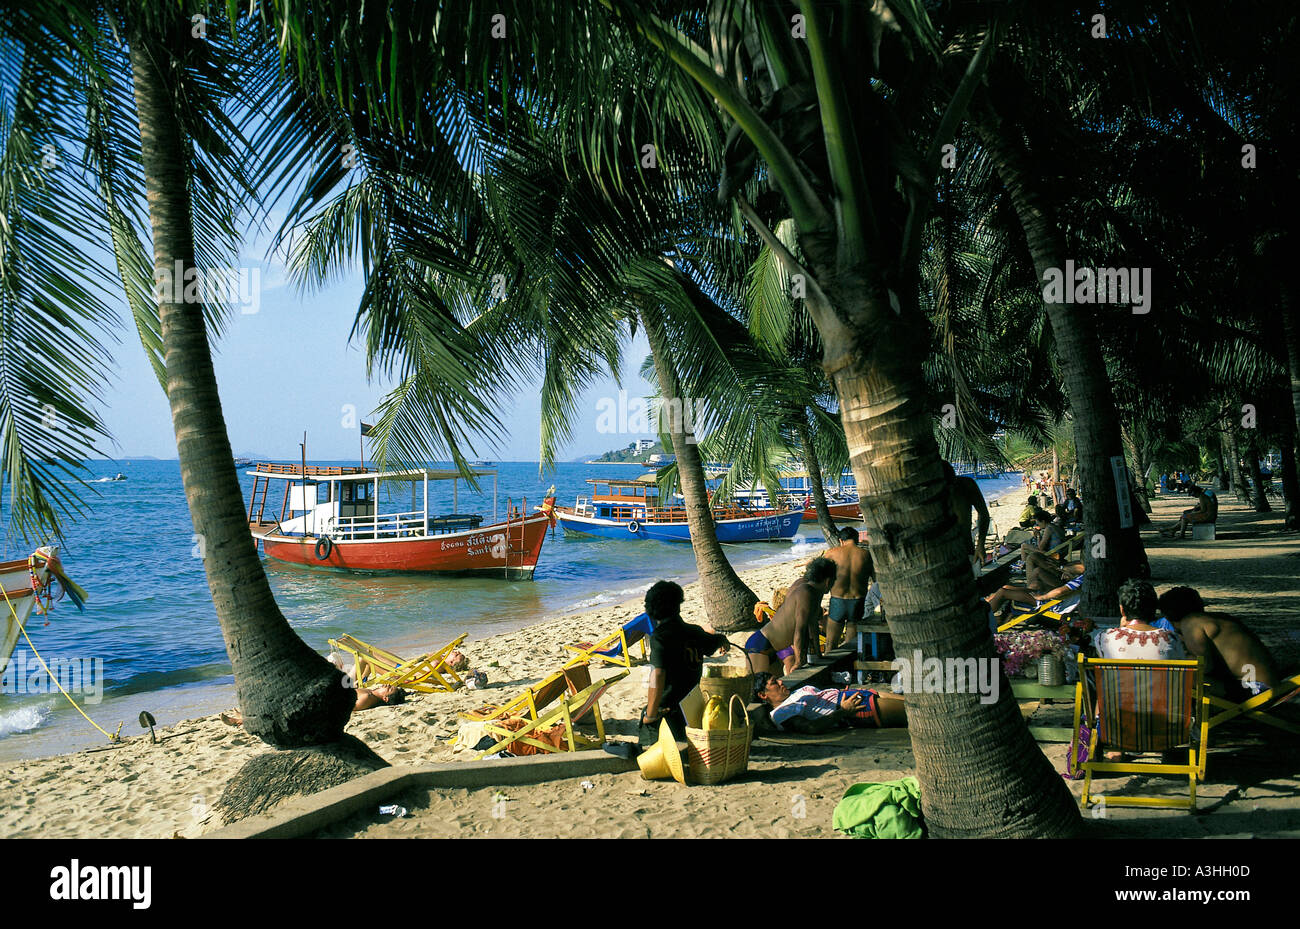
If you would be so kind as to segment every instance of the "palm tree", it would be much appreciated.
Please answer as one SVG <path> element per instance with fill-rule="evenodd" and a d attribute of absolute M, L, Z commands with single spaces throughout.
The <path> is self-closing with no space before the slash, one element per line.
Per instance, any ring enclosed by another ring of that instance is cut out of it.
<path fill-rule="evenodd" d="M 57 208 L 90 224 L 111 247 L 140 336 L 170 400 L 186 497 L 203 553 L 209 587 L 233 667 L 246 730 L 275 745 L 298 745 L 332 741 L 340 737 L 354 700 L 341 684 L 341 673 L 297 637 L 277 607 L 247 526 L 210 357 L 209 327 L 220 320 L 219 308 L 186 298 L 183 285 L 163 292 L 156 304 L 150 296 L 152 282 L 182 271 L 233 262 L 236 242 L 233 204 L 251 193 L 241 181 L 246 153 L 229 113 L 238 106 L 240 62 L 251 51 L 215 22 L 207 41 L 196 41 L 188 7 L 126 3 L 92 8 L 50 2 L 31 15 L 8 14 L 0 23 L 5 36 L 33 57 L 32 73 L 50 111 L 45 123 L 66 163 L 77 146 L 84 149 L 90 182 L 65 186 L 74 195 Z M 85 260 L 74 249 L 88 234 L 54 223 L 25 227 L 33 235 L 11 267 L 22 268 L 44 255 L 69 270 Z M 70 283 L 52 292 L 53 298 L 75 303 L 77 281 L 91 279 L 102 294 L 111 272 L 95 269 L 54 272 Z M 136 201 L 145 200 L 152 233 L 153 268 L 142 247 Z M 22 489 L 34 487 L 26 471 L 5 465 Z M 15 500 L 16 514 L 27 501 Z"/>
<path fill-rule="evenodd" d="M 494 47 L 479 23 L 441 21 L 438 46 L 456 48 L 447 61 L 494 62 L 484 75 L 492 88 L 541 112 L 580 155 L 578 164 L 610 184 L 636 193 L 643 178 L 626 171 L 641 145 L 613 144 L 610 138 L 657 139 L 665 160 L 672 151 L 666 127 L 681 127 L 677 137 L 715 133 L 718 111 L 701 101 L 714 100 L 733 125 L 723 192 L 760 237 L 807 283 L 808 307 L 822 339 L 824 366 L 835 388 L 883 587 L 891 597 L 890 627 L 901 652 L 996 660 L 965 553 L 970 542 L 951 512 L 921 366 L 925 345 L 916 289 L 920 233 L 933 200 L 931 183 L 941 146 L 952 136 L 996 40 L 959 35 L 949 55 L 920 3 L 894 2 L 887 12 L 854 7 L 833 34 L 820 4 L 711 8 L 700 6 L 668 23 L 619 2 L 616 14 L 549 4 L 503 5 L 512 31 Z M 909 701 L 909 719 L 928 822 L 935 835 L 1064 835 L 1078 824 L 1073 801 L 1030 738 L 1007 687 L 999 701 L 985 706 L 975 694 L 917 693 Z M 397 109 L 401 100 L 428 99 L 423 87 L 407 87 L 395 64 L 414 48 L 426 48 L 435 26 L 420 16 L 394 23 L 387 35 L 351 30 L 346 41 L 312 44 L 321 21 L 309 22 L 306 7 L 286 12 L 291 56 L 319 61 L 309 80 L 365 67 L 368 78 L 347 88 L 343 103 L 373 122 L 383 113 L 395 130 L 411 128 Z M 921 156 L 898 122 L 934 104 L 908 94 L 908 71 L 923 67 L 953 87 Z M 780 244 L 751 205 L 762 193 L 758 165 L 797 229 L 798 254 Z M 631 98 L 610 85 L 625 61 L 643 62 L 656 81 Z M 455 86 L 482 88 L 483 78 L 456 64 Z M 808 41 L 792 42 L 787 13 L 800 14 Z M 526 35 L 533 55 L 515 58 L 509 35 Z M 860 51 L 880 46 L 879 58 L 864 62 Z M 616 217 L 620 223 L 640 221 L 640 210 Z M 885 98 L 878 89 L 886 79 L 893 93 Z M 979 796 L 1003 797 L 993 807 Z"/>

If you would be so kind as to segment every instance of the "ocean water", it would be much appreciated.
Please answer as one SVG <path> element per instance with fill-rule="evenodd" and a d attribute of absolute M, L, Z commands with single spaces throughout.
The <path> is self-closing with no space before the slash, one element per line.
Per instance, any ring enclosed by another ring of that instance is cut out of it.
<path fill-rule="evenodd" d="M 33 616 L 27 626 L 33 642 L 47 662 L 58 659 L 81 671 L 79 700 L 93 720 L 111 732 L 123 721 L 123 735 L 140 734 L 138 716 L 148 710 L 161 726 L 235 705 L 233 678 L 200 559 L 176 461 L 91 462 L 90 513 L 68 527 L 61 551 L 65 569 L 90 595 L 83 614 L 65 599 L 47 617 Z M 435 647 L 465 631 L 474 639 L 519 628 L 552 615 L 584 610 L 640 596 L 655 579 L 695 580 L 695 563 L 689 545 L 634 540 L 622 541 L 582 539 L 557 532 L 544 543 L 534 580 L 516 582 L 463 578 L 346 575 L 263 561 L 278 604 L 300 636 L 321 653 L 329 652 L 327 640 L 345 633 L 404 652 Z M 57 693 L 32 692 L 30 676 L 40 668 L 20 637 L 0 695 L 0 762 L 100 745 L 105 740 Z M 634 476 L 642 472 L 635 466 L 564 463 L 543 477 L 536 462 L 504 462 L 497 464 L 499 513 L 508 499 L 533 508 L 554 482 L 559 503 L 568 505 L 590 490 L 587 478 Z M 792 541 L 728 546 L 728 555 L 738 570 L 783 561 L 822 541 L 815 524 L 805 524 L 804 534 Z M 455 511 L 492 514 L 491 478 L 477 495 L 461 484 Z M 430 512 L 452 512 L 451 487 L 430 487 Z M 1019 485 L 1019 475 L 980 481 L 989 499 Z M 5 538 L 0 558 L 23 557 L 31 551 L 22 541 Z M 240 470 L 245 502 L 253 480 Z M 273 486 L 267 506 L 283 498 Z M 127 481 L 103 480 L 120 471 Z"/>

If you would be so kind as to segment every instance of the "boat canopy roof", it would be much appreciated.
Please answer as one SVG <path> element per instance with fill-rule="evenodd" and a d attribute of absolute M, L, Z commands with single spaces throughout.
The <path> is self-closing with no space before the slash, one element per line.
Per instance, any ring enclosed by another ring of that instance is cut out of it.
<path fill-rule="evenodd" d="M 257 477 L 290 480 L 309 480 L 320 483 L 363 480 L 373 481 L 422 483 L 426 478 L 430 481 L 465 479 L 466 474 L 454 469 L 415 469 L 379 472 L 375 469 L 358 466 L 308 466 L 304 469 L 300 464 L 260 463 L 247 474 Z M 497 470 L 472 468 L 467 472 L 475 477 L 497 475 Z"/>
<path fill-rule="evenodd" d="M 620 479 L 592 478 L 587 480 L 587 483 L 594 485 L 605 485 L 613 487 L 647 487 L 645 486 L 656 484 L 658 478 L 653 474 L 647 474 L 635 479 Z"/>

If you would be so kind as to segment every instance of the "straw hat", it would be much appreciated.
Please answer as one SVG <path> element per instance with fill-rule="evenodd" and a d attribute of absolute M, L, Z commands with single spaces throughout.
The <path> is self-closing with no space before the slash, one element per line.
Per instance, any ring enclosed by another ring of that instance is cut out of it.
<path fill-rule="evenodd" d="M 673 779 L 685 786 L 685 769 L 675 738 L 666 721 L 661 719 L 659 738 L 655 745 L 638 755 L 637 760 L 644 779 Z"/>

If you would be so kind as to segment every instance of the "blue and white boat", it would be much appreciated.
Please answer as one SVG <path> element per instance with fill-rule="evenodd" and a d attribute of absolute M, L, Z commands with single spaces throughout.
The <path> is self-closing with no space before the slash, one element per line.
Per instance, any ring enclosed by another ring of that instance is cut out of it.
<path fill-rule="evenodd" d="M 574 507 L 557 507 L 554 514 L 566 533 L 616 539 L 637 539 L 676 542 L 691 542 L 685 506 L 660 506 L 657 487 L 651 475 L 648 479 L 630 480 L 588 479 L 593 488 L 590 498 L 578 496 Z M 802 516 L 800 509 L 760 516 L 736 507 L 720 508 L 713 510 L 717 536 L 720 542 L 733 543 L 788 540 L 798 532 Z"/>

